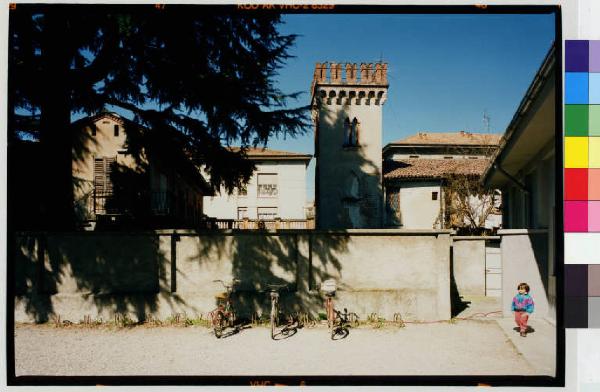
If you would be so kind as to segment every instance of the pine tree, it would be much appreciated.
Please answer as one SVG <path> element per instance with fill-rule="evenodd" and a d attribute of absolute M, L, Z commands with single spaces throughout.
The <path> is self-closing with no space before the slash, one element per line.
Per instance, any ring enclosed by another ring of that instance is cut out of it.
<path fill-rule="evenodd" d="M 71 169 L 72 149 L 71 115 L 79 113 L 94 114 L 109 105 L 127 111 L 135 122 L 151 130 L 138 146 L 168 155 L 173 162 L 189 159 L 206 168 L 213 190 L 223 186 L 229 191 L 244 184 L 251 176 L 254 166 L 245 156 L 245 148 L 233 151 L 225 147 L 232 143 L 248 146 L 264 145 L 275 135 L 296 136 L 306 131 L 309 123 L 306 107 L 289 108 L 288 101 L 298 94 L 285 94 L 277 88 L 274 81 L 277 71 L 283 66 L 296 37 L 279 33 L 277 27 L 281 21 L 278 13 L 241 13 L 229 6 L 167 6 L 157 8 L 152 5 L 129 6 L 87 5 L 35 5 L 19 4 L 9 15 L 9 141 L 22 139 L 25 134 L 38 140 L 41 146 L 40 169 L 40 220 L 46 227 L 68 229 L 73 226 L 73 203 Z"/>

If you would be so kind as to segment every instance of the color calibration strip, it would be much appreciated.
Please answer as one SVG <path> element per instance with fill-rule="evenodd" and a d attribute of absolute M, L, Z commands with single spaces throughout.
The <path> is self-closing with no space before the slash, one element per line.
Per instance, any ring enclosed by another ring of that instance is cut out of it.
<path fill-rule="evenodd" d="M 564 288 L 565 298 L 565 328 L 600 328 L 600 263 L 600 226 L 600 41 L 568 40 L 565 44 L 564 115 L 564 216 L 565 250 Z"/>
<path fill-rule="evenodd" d="M 565 328 L 600 328 L 600 265 L 574 264 L 565 266 L 564 283 L 565 281 Z"/>
<path fill-rule="evenodd" d="M 600 264 L 600 41 L 574 40 L 566 40 L 565 45 L 564 113 L 564 210 L 565 264 Z"/>

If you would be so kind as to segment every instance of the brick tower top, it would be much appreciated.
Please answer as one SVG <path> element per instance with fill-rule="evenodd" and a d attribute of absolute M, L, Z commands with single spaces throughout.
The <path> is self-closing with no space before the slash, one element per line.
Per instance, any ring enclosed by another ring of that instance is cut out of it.
<path fill-rule="evenodd" d="M 348 104 L 353 103 L 359 104 L 364 100 L 368 103 L 373 102 L 377 105 L 384 103 L 386 98 L 388 86 L 387 75 L 387 63 L 361 63 L 360 67 L 355 63 L 344 63 L 327 62 L 323 63 L 316 63 L 314 73 L 311 89 L 313 105 L 322 102 L 327 104 L 336 103 L 340 104 L 344 103 Z"/>

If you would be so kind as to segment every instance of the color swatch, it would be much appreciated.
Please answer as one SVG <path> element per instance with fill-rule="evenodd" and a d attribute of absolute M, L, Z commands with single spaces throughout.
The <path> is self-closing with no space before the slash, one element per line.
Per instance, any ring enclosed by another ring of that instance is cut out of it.
<path fill-rule="evenodd" d="M 565 301 L 564 314 L 565 328 L 600 328 L 600 207 L 600 41 L 578 41 L 565 41 L 564 114 L 564 222 L 565 242 L 564 295 Z"/>
<path fill-rule="evenodd" d="M 565 266 L 564 280 L 565 284 L 565 328 L 600 328 L 600 265 L 574 264 Z"/>
<path fill-rule="evenodd" d="M 565 42 L 564 135 L 564 182 L 564 229 L 565 233 L 600 233 L 600 41 L 569 40 Z"/>

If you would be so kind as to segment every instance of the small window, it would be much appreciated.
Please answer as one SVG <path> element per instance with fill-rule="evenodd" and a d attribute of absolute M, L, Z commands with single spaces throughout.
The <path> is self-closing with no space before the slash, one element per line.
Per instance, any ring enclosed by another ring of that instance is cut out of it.
<path fill-rule="evenodd" d="M 114 125 L 114 136 L 119 136 L 119 125 Z"/>
<path fill-rule="evenodd" d="M 91 134 L 92 136 L 96 136 L 97 132 L 97 128 L 96 124 L 93 124 L 91 128 Z"/>
<path fill-rule="evenodd" d="M 248 208 L 246 207 L 238 207 L 237 212 L 237 218 L 238 220 L 247 219 L 248 217 Z"/>
<path fill-rule="evenodd" d="M 412 158 L 415 159 L 420 157 L 417 155 L 409 155 L 409 158 Z"/>
<path fill-rule="evenodd" d="M 278 208 L 276 207 L 258 207 L 257 210 L 257 216 L 259 220 L 273 220 L 278 217 Z"/>
<path fill-rule="evenodd" d="M 470 156 L 469 159 L 478 159 L 478 157 L 474 156 Z"/>
<path fill-rule="evenodd" d="M 432 192 L 432 200 L 438 200 L 438 192 Z"/>
<path fill-rule="evenodd" d="M 453 159 L 453 157 L 451 156 L 444 156 L 444 159 Z"/>
<path fill-rule="evenodd" d="M 258 197 L 278 197 L 278 191 L 277 174 L 258 174 L 257 179 Z"/>

